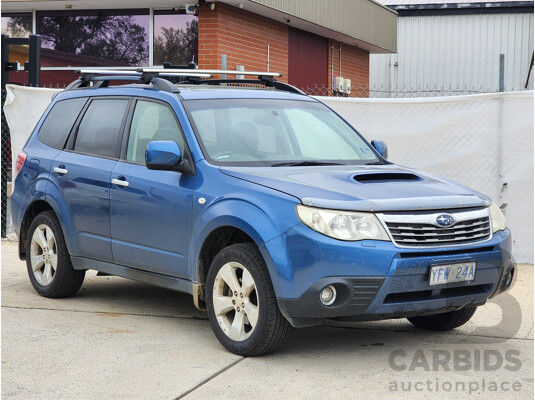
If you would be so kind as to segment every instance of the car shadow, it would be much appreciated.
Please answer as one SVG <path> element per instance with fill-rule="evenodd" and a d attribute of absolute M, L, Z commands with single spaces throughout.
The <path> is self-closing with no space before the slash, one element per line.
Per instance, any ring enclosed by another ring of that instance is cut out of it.
<path fill-rule="evenodd" d="M 405 319 L 392 319 L 390 320 L 363 322 L 350 322 L 328 321 L 322 326 L 293 329 L 290 338 L 276 354 L 282 355 L 303 354 L 314 352 L 319 348 L 325 351 L 351 350 L 356 351 L 369 350 L 380 351 L 381 348 L 420 347 L 424 346 L 430 348 L 456 343 L 488 343 L 488 338 L 470 335 L 475 326 L 470 322 L 464 326 L 448 332 L 430 332 L 415 327 Z M 190 294 L 175 291 L 121 278 L 108 276 L 97 277 L 93 275 L 86 280 L 81 290 L 73 298 L 64 300 L 74 303 L 82 303 L 113 310 L 118 313 L 186 319 L 206 320 L 209 325 L 206 312 L 195 308 Z"/>

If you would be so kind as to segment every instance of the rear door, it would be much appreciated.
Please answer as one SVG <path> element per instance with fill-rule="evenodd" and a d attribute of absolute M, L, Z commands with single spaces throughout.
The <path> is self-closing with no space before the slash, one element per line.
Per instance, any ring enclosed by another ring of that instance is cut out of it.
<path fill-rule="evenodd" d="M 127 98 L 94 98 L 89 101 L 77 123 L 65 149 L 52 162 L 51 178 L 57 187 L 71 219 L 74 244 L 70 250 L 72 255 L 86 257 L 109 262 L 113 262 L 110 233 L 110 201 L 111 173 L 117 161 L 120 149 L 120 139 L 126 117 L 126 111 L 131 100 Z"/>
<path fill-rule="evenodd" d="M 172 171 L 148 170 L 145 165 L 145 152 L 148 142 L 158 140 L 172 140 L 178 144 L 183 155 L 188 151 L 180 125 L 172 108 L 166 103 L 150 99 L 140 98 L 132 104 L 131 117 L 127 129 L 123 153 L 121 159 L 114 167 L 111 178 L 115 180 L 111 190 L 111 228 L 113 255 L 117 264 L 177 277 L 188 278 L 186 257 L 190 241 L 193 186 L 196 178 Z"/>

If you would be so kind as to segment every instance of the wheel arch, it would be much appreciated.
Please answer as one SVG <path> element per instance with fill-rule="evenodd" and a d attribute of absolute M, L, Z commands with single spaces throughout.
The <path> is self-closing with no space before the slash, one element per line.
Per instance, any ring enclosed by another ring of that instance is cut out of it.
<path fill-rule="evenodd" d="M 44 198 L 40 198 L 35 200 L 27 207 L 23 218 L 21 224 L 19 243 L 19 258 L 24 261 L 26 257 L 26 250 L 27 232 L 33 219 L 40 213 L 44 211 L 52 211 L 57 219 L 63 232 L 67 248 L 70 254 L 74 246 L 73 239 L 73 235 L 68 234 L 68 232 L 72 232 L 72 225 L 67 212 L 61 212 L 62 208 L 65 210 L 65 204 L 61 207 L 59 202 L 55 201 L 55 197 L 50 196 L 47 194 Z M 67 216 L 67 220 L 63 217 Z"/>
<path fill-rule="evenodd" d="M 274 270 L 272 262 L 268 254 L 262 251 L 264 243 L 281 234 L 281 228 L 259 208 L 245 201 L 227 201 L 208 210 L 200 217 L 193 230 L 190 252 L 191 256 L 190 261 L 191 278 L 195 286 L 200 287 L 199 291 L 194 290 L 194 299 L 197 305 L 198 300 L 204 301 L 204 287 L 208 270 L 211 263 L 219 251 L 230 245 L 238 243 L 253 243 L 257 246 L 263 257 L 276 292 L 277 288 L 276 282 L 273 282 Z M 200 299 L 195 299 L 196 291 Z"/>
<path fill-rule="evenodd" d="M 210 265 L 217 254 L 224 248 L 236 243 L 254 243 L 258 248 L 258 245 L 252 237 L 245 231 L 237 227 L 229 225 L 226 225 L 213 229 L 204 240 L 199 252 L 198 259 L 197 281 L 200 283 L 205 283 Z"/>
<path fill-rule="evenodd" d="M 37 199 L 32 202 L 27 208 L 23 217 L 20 230 L 19 245 L 19 257 L 22 261 L 26 259 L 26 254 L 27 232 L 34 218 L 39 214 L 45 211 L 51 211 L 57 216 L 56 212 L 48 202 L 42 199 Z"/>

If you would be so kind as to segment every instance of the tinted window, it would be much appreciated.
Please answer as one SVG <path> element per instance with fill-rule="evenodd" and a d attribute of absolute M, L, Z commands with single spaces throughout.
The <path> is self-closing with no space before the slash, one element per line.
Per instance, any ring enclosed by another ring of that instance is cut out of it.
<path fill-rule="evenodd" d="M 41 142 L 57 149 L 63 149 L 64 146 L 69 133 L 74 123 L 87 99 L 85 98 L 78 98 L 74 99 L 64 100 L 56 103 L 44 122 L 39 132 L 38 138 Z"/>
<path fill-rule="evenodd" d="M 187 64 L 192 61 L 198 60 L 198 17 L 190 14 L 179 14 L 170 10 L 154 10 L 154 65 L 161 65 L 165 62 L 169 62 L 176 65 Z"/>
<path fill-rule="evenodd" d="M 117 141 L 125 111 L 129 101 L 125 99 L 100 99 L 92 101 L 80 124 L 74 147 L 75 151 L 109 157 L 114 157 L 116 152 Z"/>
<path fill-rule="evenodd" d="M 150 18 L 148 9 L 128 10 L 99 10 L 63 10 L 37 11 L 36 22 L 37 33 L 41 35 L 42 47 L 49 50 L 45 53 L 53 59 L 56 66 L 64 65 L 93 66 L 103 65 L 107 66 L 112 65 L 110 61 L 115 62 L 117 66 L 140 65 L 148 65 L 149 51 L 149 30 Z"/>
<path fill-rule="evenodd" d="M 156 141 L 167 140 L 176 142 L 183 153 L 184 151 L 184 140 L 177 122 L 171 109 L 164 105 L 153 102 L 143 101 L 138 101 L 135 108 L 131 126 L 126 159 L 141 164 L 145 164 L 145 152 L 147 145 L 150 141 Z"/>
<path fill-rule="evenodd" d="M 2 12 L 1 23 L 2 21 L 1 30 L 1 34 L 7 34 L 11 38 L 25 38 L 29 36 L 32 32 L 32 13 L 26 13 L 4 14 Z"/>

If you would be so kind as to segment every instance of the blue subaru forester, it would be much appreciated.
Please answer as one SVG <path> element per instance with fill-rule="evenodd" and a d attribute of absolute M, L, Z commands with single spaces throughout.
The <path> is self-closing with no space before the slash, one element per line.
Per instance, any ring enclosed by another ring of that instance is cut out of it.
<path fill-rule="evenodd" d="M 30 281 L 40 296 L 67 297 L 79 291 L 87 269 L 141 281 L 192 294 L 196 307 L 206 309 L 216 338 L 231 352 L 243 355 L 261 355 L 277 349 L 293 327 L 315 326 L 329 320 L 376 320 L 402 317 L 425 330 L 449 330 L 468 322 L 478 306 L 512 286 L 515 271 L 511 253 L 511 237 L 500 208 L 485 196 L 440 177 L 388 163 L 386 145 L 379 141 L 368 143 L 352 126 L 324 104 L 273 78 L 278 74 L 245 73 L 259 78 L 247 80 L 208 79 L 214 71 L 154 70 L 116 72 L 90 71 L 54 97 L 17 159 L 17 173 L 12 198 L 12 219 L 19 238 L 20 258 L 26 260 Z M 109 85 L 116 81 L 133 81 L 126 85 Z"/>

